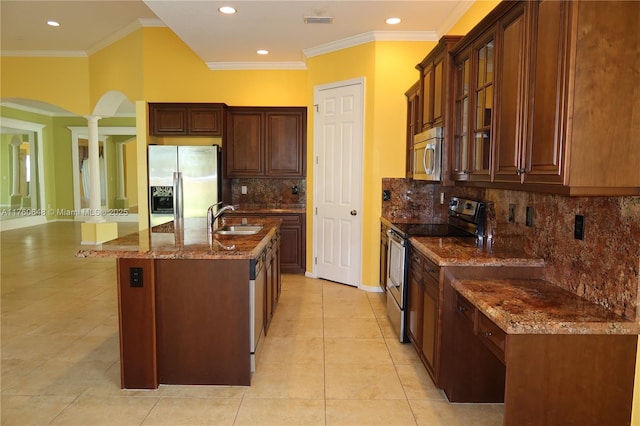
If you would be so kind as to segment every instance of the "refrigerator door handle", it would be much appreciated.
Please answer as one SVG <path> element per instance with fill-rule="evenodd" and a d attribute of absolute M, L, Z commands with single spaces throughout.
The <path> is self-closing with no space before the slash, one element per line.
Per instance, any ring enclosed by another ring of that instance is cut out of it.
<path fill-rule="evenodd" d="M 173 193 L 174 199 L 174 220 L 177 221 L 184 218 L 183 209 L 183 193 L 182 176 L 182 172 L 173 172 L 173 185 L 174 189 Z"/>

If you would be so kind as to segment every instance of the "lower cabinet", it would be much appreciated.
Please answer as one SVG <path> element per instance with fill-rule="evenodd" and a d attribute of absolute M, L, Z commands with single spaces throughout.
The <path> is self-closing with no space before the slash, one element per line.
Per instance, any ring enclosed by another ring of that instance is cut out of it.
<path fill-rule="evenodd" d="M 439 299 L 440 289 L 439 280 L 440 268 L 416 250 L 411 247 L 409 257 L 407 316 L 407 332 L 409 339 L 417 351 L 426 369 L 435 383 L 438 384 L 439 340 Z"/>
<path fill-rule="evenodd" d="M 225 212 L 225 216 L 229 217 L 244 218 L 248 219 L 253 217 L 266 218 L 271 218 L 275 217 L 283 220 L 280 229 L 280 245 L 279 252 L 281 273 L 304 273 L 306 270 L 306 236 L 305 213 L 273 213 L 269 212 L 265 213 L 243 212 Z"/>
<path fill-rule="evenodd" d="M 265 269 L 266 273 L 265 290 L 265 302 L 264 319 L 265 335 L 267 333 L 269 326 L 274 314 L 277 303 L 280 295 L 281 289 L 279 249 L 280 241 L 280 237 L 279 234 L 273 238 L 269 245 L 265 250 Z"/>
<path fill-rule="evenodd" d="M 478 313 L 475 306 L 455 291 L 451 319 L 451 340 L 454 344 L 447 353 L 447 360 L 451 366 L 451 376 L 443 388 L 450 402 L 483 403 L 496 403 L 504 401 L 505 378 L 505 367 L 503 363 L 476 335 L 475 324 Z"/>

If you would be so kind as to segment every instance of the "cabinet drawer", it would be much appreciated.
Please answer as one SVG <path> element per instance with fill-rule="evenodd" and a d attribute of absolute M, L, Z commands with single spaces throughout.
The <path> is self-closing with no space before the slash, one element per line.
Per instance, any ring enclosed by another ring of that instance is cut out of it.
<path fill-rule="evenodd" d="M 502 330 L 482 313 L 478 313 L 478 334 L 481 340 L 498 358 L 504 365 L 504 355 L 506 340 L 506 333 Z"/>
<path fill-rule="evenodd" d="M 476 309 L 474 305 L 472 304 L 465 298 L 463 296 L 456 292 L 454 305 L 456 314 L 464 318 L 468 321 L 470 326 L 473 327 L 474 323 L 474 317 Z"/>
<path fill-rule="evenodd" d="M 409 255 L 409 269 L 413 271 L 416 275 L 420 276 L 422 273 L 423 257 L 418 253 L 413 250 L 410 250 Z"/>
<path fill-rule="evenodd" d="M 425 272 L 432 276 L 434 278 L 438 281 L 439 281 L 440 269 L 440 267 L 433 262 L 426 258 L 424 258 L 424 268 Z"/>

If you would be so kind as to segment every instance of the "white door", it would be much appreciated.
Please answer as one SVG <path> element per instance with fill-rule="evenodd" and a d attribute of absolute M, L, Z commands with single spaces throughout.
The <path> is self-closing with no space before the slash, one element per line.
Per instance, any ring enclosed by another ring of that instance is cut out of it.
<path fill-rule="evenodd" d="M 364 79 L 359 79 L 316 87 L 315 92 L 316 113 L 314 119 L 314 146 L 315 188 L 314 205 L 316 209 L 314 219 L 314 267 L 317 277 L 358 287 L 361 279 L 362 235 L 362 187 L 363 153 L 363 107 Z"/>

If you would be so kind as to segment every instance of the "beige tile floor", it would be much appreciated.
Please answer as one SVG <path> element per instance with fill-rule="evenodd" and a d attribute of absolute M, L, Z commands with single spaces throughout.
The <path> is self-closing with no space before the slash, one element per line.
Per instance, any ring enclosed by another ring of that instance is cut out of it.
<path fill-rule="evenodd" d="M 397 341 L 386 317 L 383 294 L 365 292 L 346 286 L 296 275 L 284 275 L 282 295 L 250 387 L 188 386 L 162 386 L 156 391 L 120 390 L 117 302 L 115 280 L 115 261 L 108 259 L 75 259 L 74 254 L 80 240 L 80 224 L 59 222 L 1 233 L 1 425 L 193 425 L 198 424 L 233 425 L 497 425 L 502 423 L 503 405 L 449 404 L 441 391 L 435 388 L 411 346 Z M 134 229 L 129 225 L 120 224 L 122 234 Z"/>

